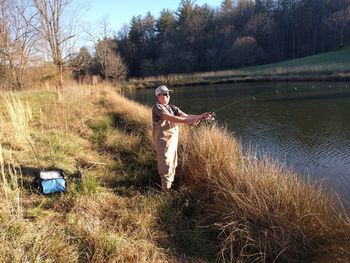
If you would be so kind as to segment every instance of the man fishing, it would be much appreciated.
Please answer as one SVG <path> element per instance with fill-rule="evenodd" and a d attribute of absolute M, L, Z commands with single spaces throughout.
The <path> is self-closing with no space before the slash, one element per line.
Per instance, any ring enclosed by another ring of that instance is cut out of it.
<path fill-rule="evenodd" d="M 153 133 L 153 141 L 157 155 L 157 164 L 158 172 L 161 178 L 161 186 L 163 191 L 166 191 L 170 189 L 174 180 L 177 163 L 178 133 L 179 135 L 178 126 L 179 123 L 189 124 L 189 125 L 198 123 L 200 120 L 204 120 L 210 117 L 210 113 L 204 113 L 200 115 L 189 115 L 183 112 L 177 107 L 173 105 L 169 105 L 171 91 L 166 86 L 162 85 L 155 89 L 156 104 L 152 107 Z"/>

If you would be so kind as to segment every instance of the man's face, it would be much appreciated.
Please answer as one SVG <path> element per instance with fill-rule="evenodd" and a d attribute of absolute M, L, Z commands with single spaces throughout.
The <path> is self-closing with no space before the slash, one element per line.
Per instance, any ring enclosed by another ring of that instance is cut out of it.
<path fill-rule="evenodd" d="M 159 103 L 166 105 L 168 104 L 170 100 L 170 97 L 169 93 L 165 93 L 167 94 L 161 94 L 157 96 L 157 99 Z"/>

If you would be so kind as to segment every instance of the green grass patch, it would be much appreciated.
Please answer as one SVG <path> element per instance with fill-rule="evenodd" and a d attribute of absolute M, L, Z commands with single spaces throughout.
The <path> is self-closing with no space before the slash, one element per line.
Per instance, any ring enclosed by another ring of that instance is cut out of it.
<path fill-rule="evenodd" d="M 197 85 L 209 85 L 215 83 L 232 83 L 241 82 L 264 81 L 294 81 L 311 80 L 315 81 L 319 80 L 336 79 L 348 80 L 350 72 L 350 47 L 343 48 L 343 49 L 295 59 L 275 63 L 239 68 L 228 69 L 219 71 L 205 72 L 186 74 L 176 74 L 164 76 L 157 76 L 130 80 L 130 85 L 124 85 L 122 88 L 132 90 L 138 88 L 153 88 L 161 84 L 166 84 L 172 86 Z"/>
<path fill-rule="evenodd" d="M 88 172 L 86 172 L 81 178 L 74 180 L 74 184 L 72 184 L 76 189 L 76 193 L 79 195 L 92 195 L 100 193 L 102 191 L 99 177 L 94 173 Z M 75 192 L 72 188 L 72 192 Z"/>
<path fill-rule="evenodd" d="M 36 133 L 38 145 L 37 148 L 40 159 L 44 167 L 54 167 L 70 171 L 74 171 L 75 167 L 75 157 L 84 151 L 82 147 L 82 142 L 81 138 L 63 131 L 57 130 L 53 130 L 45 133 L 37 134 Z"/>
<path fill-rule="evenodd" d="M 242 78 L 247 77 L 276 76 L 286 76 L 296 74 L 300 76 L 315 75 L 327 75 L 344 72 L 350 72 L 350 48 L 346 48 L 346 49 L 319 54 L 290 60 L 277 63 L 268 64 L 234 69 L 223 71 L 217 74 L 214 73 L 207 76 L 203 72 L 203 80 L 215 80 L 225 78 L 232 78 L 237 77 Z"/>
<path fill-rule="evenodd" d="M 178 192 L 173 191 L 169 193 L 162 193 L 163 197 L 157 205 L 156 209 L 157 213 L 156 225 L 165 232 L 169 234 L 169 238 L 165 240 L 160 239 L 159 241 L 165 249 L 170 249 L 174 253 L 199 258 L 208 262 L 214 262 L 218 251 L 218 244 L 216 240 L 218 233 L 212 229 L 207 220 L 202 220 L 206 217 L 201 210 L 198 200 L 191 192 L 186 189 L 184 189 Z"/>

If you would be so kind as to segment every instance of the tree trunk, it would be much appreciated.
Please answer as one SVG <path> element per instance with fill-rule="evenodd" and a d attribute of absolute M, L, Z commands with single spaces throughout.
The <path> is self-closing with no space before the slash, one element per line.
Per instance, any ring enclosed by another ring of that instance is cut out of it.
<path fill-rule="evenodd" d="M 63 85 L 63 66 L 61 63 L 59 66 L 60 75 L 59 86 L 62 87 Z"/>

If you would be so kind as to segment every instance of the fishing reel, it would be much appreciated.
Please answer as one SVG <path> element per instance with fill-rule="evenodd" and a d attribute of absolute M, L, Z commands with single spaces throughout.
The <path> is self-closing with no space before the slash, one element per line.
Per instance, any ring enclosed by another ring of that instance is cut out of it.
<path fill-rule="evenodd" d="M 215 112 L 209 112 L 209 115 L 206 119 L 206 121 L 210 124 L 214 122 L 215 120 L 215 116 L 216 116 Z"/>

